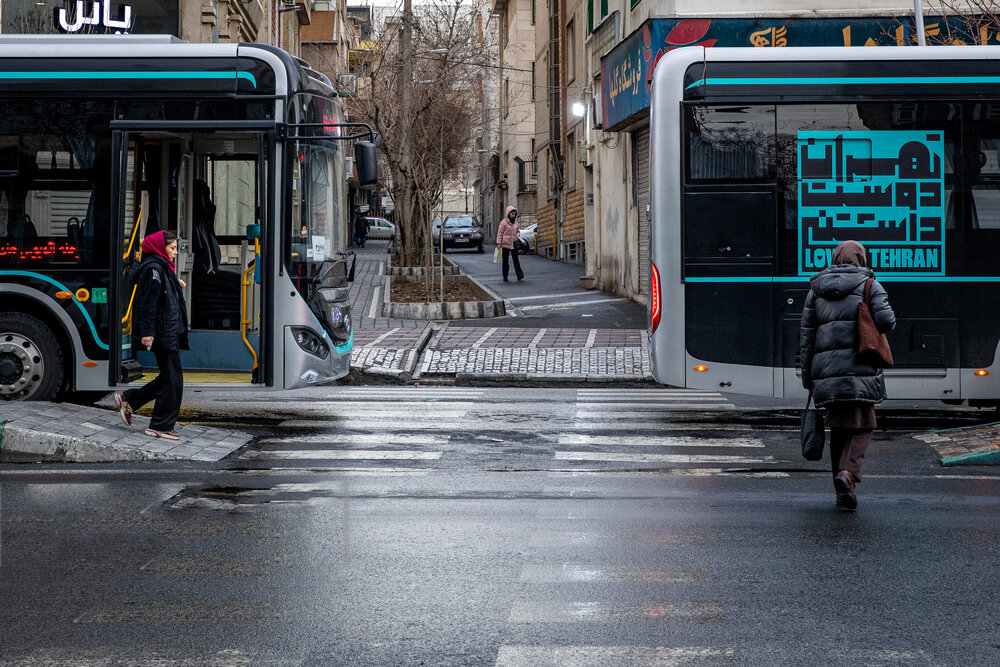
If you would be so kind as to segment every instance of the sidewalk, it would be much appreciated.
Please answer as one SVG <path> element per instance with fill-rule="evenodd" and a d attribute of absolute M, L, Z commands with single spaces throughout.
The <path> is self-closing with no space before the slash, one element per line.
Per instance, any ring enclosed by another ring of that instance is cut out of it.
<path fill-rule="evenodd" d="M 450 252 L 445 257 L 505 299 L 508 317 L 440 322 L 386 319 L 379 314 L 388 255 L 386 242 L 372 242 L 357 251 L 355 279 L 350 288 L 355 331 L 355 348 L 352 360 L 352 375 L 358 383 L 391 382 L 489 383 L 502 381 L 651 383 L 643 305 L 579 287 L 580 267 L 531 256 L 520 257 L 527 277 L 522 281 L 502 282 L 499 266 L 492 264 L 492 253 Z"/>
<path fill-rule="evenodd" d="M 123 425 L 117 411 L 97 407 L 32 401 L 19 401 L 4 403 L 0 423 L 0 463 L 11 463 L 48 461 L 55 462 L 101 462 L 178 460 L 189 461 L 217 461 L 243 446 L 252 438 L 250 434 L 239 431 L 178 423 L 179 441 L 148 437 L 144 433 L 151 419 L 137 414 L 133 415 L 131 427 Z"/>

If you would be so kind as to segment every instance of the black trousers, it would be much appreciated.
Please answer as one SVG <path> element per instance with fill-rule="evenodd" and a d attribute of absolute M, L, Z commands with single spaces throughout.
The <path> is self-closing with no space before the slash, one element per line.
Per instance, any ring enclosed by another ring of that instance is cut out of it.
<path fill-rule="evenodd" d="M 504 248 L 502 250 L 502 275 L 505 281 L 508 277 L 509 271 L 508 258 L 512 258 L 516 276 L 518 279 L 522 279 L 524 275 L 519 263 L 518 254 L 515 250 Z"/>
<path fill-rule="evenodd" d="M 167 350 L 154 344 L 152 350 L 157 362 L 159 373 L 157 377 L 143 386 L 125 391 L 123 395 L 131 408 L 136 411 L 151 401 L 156 400 L 149 428 L 159 431 L 168 431 L 173 430 L 179 415 L 183 393 L 183 373 L 179 351 Z"/>

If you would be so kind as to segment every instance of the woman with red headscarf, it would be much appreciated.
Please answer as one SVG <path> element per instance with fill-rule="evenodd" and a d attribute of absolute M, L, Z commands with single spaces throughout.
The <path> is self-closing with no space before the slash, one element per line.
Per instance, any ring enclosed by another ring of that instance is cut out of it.
<path fill-rule="evenodd" d="M 179 351 L 189 349 L 188 341 L 186 307 L 182 291 L 183 283 L 176 277 L 177 235 L 168 231 L 159 231 L 145 237 L 142 243 L 143 258 L 133 274 L 137 288 L 132 327 L 133 350 L 137 342 L 155 355 L 159 372 L 156 378 L 140 387 L 115 394 L 115 400 L 124 423 L 130 426 L 132 412 L 155 399 L 153 414 L 146 435 L 174 440 L 178 440 L 179 436 L 174 427 L 178 418 L 183 394 L 183 374 Z"/>

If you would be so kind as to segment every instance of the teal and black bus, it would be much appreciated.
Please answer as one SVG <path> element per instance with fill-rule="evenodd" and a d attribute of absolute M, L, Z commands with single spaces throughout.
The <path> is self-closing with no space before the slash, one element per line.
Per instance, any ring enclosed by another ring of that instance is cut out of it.
<path fill-rule="evenodd" d="M 896 364 L 885 372 L 888 397 L 988 404 L 1000 399 L 1000 90 L 1000 47 L 934 47 L 729 49 L 693 47 L 671 51 L 660 60 L 654 73 L 651 115 L 651 361 L 655 379 L 664 384 L 778 397 L 803 396 L 798 362 L 800 318 L 810 276 L 827 266 L 836 243 L 852 238 L 867 246 L 870 265 L 888 292 L 898 323 L 889 337 Z"/>
<path fill-rule="evenodd" d="M 168 36 L 31 36 L 0 36 L 0 400 L 52 400 L 68 393 L 106 392 L 141 380 L 143 369 L 156 366 L 148 352 L 131 347 L 133 291 L 129 276 L 145 235 L 158 230 L 173 230 L 180 238 L 179 276 L 184 280 L 193 349 L 182 353 L 188 387 L 291 388 L 334 381 L 348 373 L 353 342 L 346 247 L 349 225 L 347 193 L 351 176 L 362 186 L 375 181 L 374 137 L 369 127 L 345 122 L 328 78 L 278 48 L 254 44 L 187 44 Z"/>

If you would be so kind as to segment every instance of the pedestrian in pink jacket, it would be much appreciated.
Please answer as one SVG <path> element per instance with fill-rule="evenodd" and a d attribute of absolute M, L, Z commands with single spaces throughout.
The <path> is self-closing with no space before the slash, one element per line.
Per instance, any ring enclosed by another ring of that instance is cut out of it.
<path fill-rule="evenodd" d="M 496 245 L 502 249 L 502 273 L 504 281 L 508 281 L 509 265 L 509 257 L 512 257 L 515 271 L 518 280 L 522 280 L 524 275 L 519 263 L 518 254 L 515 246 L 519 238 L 519 226 L 516 220 L 517 216 L 517 208 L 508 205 L 504 219 L 500 221 L 496 242 Z"/>

